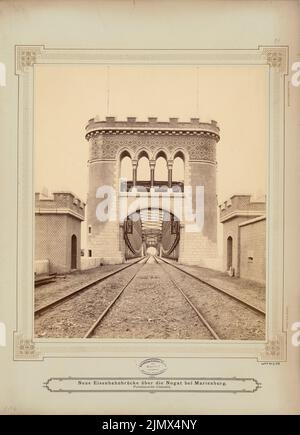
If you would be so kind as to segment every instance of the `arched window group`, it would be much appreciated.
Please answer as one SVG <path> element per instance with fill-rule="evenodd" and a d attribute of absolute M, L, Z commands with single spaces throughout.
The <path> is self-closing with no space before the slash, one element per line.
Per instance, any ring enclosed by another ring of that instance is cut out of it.
<path fill-rule="evenodd" d="M 157 154 L 154 160 L 150 160 L 148 155 L 144 150 L 139 154 L 137 160 L 133 161 L 128 152 L 125 152 L 120 155 L 120 177 L 122 181 L 121 187 L 121 191 L 131 191 L 133 187 L 138 191 L 150 191 L 151 187 L 155 191 L 167 191 L 170 189 L 175 192 L 183 192 L 184 188 L 184 156 L 182 152 L 176 153 L 173 160 L 167 160 L 166 154 L 162 151 Z"/>

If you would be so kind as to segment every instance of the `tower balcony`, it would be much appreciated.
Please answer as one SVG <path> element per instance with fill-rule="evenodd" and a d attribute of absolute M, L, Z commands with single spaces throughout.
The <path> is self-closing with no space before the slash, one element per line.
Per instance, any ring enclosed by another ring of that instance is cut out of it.
<path fill-rule="evenodd" d="M 157 193 L 165 193 L 169 192 L 174 193 L 184 193 L 184 182 L 179 182 L 173 181 L 170 188 L 168 181 L 154 181 L 151 186 L 151 181 L 137 181 L 134 187 L 133 181 L 129 181 L 125 182 L 120 182 L 120 193 L 131 192 L 141 192 L 150 193 L 151 191 Z"/>

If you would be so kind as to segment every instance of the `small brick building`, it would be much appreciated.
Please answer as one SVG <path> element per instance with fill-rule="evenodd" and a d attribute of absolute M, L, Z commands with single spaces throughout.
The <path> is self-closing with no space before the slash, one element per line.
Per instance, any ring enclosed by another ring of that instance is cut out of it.
<path fill-rule="evenodd" d="M 222 270 L 227 271 L 231 270 L 234 275 L 239 277 L 253 280 L 264 284 L 266 277 L 266 206 L 265 202 L 252 201 L 250 195 L 234 195 L 227 201 L 220 205 L 220 221 L 223 225 L 223 255 L 224 261 Z"/>
<path fill-rule="evenodd" d="M 239 225 L 240 229 L 240 250 L 239 269 L 240 277 L 264 283 L 266 274 L 266 216 L 261 216 L 244 222 Z"/>
<path fill-rule="evenodd" d="M 49 196 L 45 196 L 39 193 L 35 193 L 35 250 L 36 272 L 45 273 L 45 269 L 38 266 L 44 262 L 48 263 L 47 272 L 54 273 L 66 273 L 80 268 L 81 242 L 81 223 L 84 219 L 85 209 L 85 204 L 80 199 L 70 192 L 55 192 Z"/>

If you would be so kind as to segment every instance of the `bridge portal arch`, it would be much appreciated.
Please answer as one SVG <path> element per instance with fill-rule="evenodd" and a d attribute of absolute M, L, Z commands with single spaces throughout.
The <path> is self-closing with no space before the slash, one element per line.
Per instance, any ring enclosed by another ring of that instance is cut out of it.
<path fill-rule="evenodd" d="M 125 246 L 124 252 L 127 259 L 144 255 L 148 248 L 154 248 L 158 255 L 178 260 L 179 256 L 180 226 L 180 222 L 179 218 L 169 211 L 158 207 L 157 208 L 145 207 L 137 210 L 129 214 L 124 221 L 123 226 Z"/>

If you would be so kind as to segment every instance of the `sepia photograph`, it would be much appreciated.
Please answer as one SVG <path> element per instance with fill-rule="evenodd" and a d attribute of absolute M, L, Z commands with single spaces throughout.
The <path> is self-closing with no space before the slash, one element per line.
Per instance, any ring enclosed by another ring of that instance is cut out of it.
<path fill-rule="evenodd" d="M 268 77 L 265 65 L 71 65 L 35 65 L 34 78 L 34 313 L 34 337 L 42 339 L 92 338 L 97 339 L 193 340 L 266 340 L 266 303 L 268 136 L 269 122 L 267 91 Z"/>
<path fill-rule="evenodd" d="M 300 320 L 299 266 L 300 104 L 300 0 L 112 0 L 0 0 L 0 124 L 2 208 L 0 231 L 1 244 L 0 325 L 0 414 L 45 415 L 96 415 L 91 431 L 121 430 L 125 431 L 202 430 L 202 414 L 299 414 Z"/>

